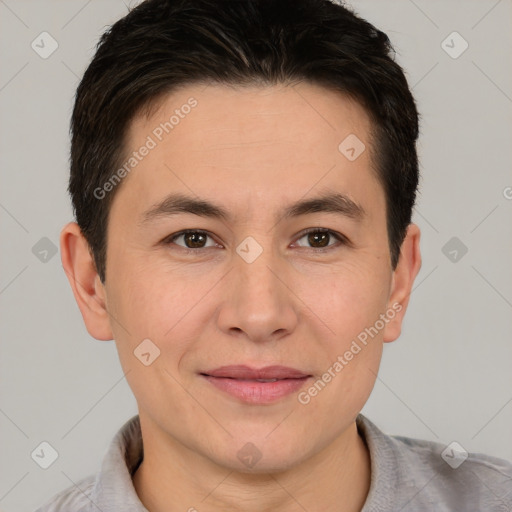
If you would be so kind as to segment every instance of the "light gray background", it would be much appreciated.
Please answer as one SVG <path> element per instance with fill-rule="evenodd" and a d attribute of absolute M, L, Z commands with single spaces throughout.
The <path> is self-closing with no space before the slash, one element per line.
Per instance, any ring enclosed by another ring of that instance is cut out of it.
<path fill-rule="evenodd" d="M 495 1 L 352 1 L 356 10 L 390 36 L 416 96 L 422 115 L 420 153 L 423 177 L 415 219 L 422 231 L 423 266 L 415 284 L 401 339 L 386 345 L 379 377 L 372 395 L 363 412 L 386 432 L 450 443 L 454 439 L 469 451 L 483 452 L 512 460 L 512 245 L 511 228 L 512 188 L 512 75 L 510 71 L 512 48 L 512 1 Z M 123 0 L 22 1 L 0 0 L 1 65 L 0 86 L 1 135 L 0 140 L 2 259 L 0 281 L 1 326 L 0 465 L 0 509 L 15 512 L 32 510 L 58 491 L 98 469 L 111 438 L 124 421 L 136 413 L 136 405 L 121 370 L 113 342 L 99 342 L 88 336 L 57 253 L 44 264 L 33 254 L 32 247 L 45 236 L 58 246 L 60 228 L 73 217 L 66 189 L 68 174 L 68 127 L 74 92 L 102 31 L 128 11 Z M 54 465 L 44 471 L 29 456 L 42 441 L 48 441 L 60 454 Z M 41 31 L 48 31 L 60 46 L 48 59 L 42 59 L 30 46 Z M 455 30 L 469 43 L 469 48 L 455 60 L 440 45 Z M 443 254 L 442 247 L 455 235 L 468 247 L 468 253 L 454 263 Z"/>

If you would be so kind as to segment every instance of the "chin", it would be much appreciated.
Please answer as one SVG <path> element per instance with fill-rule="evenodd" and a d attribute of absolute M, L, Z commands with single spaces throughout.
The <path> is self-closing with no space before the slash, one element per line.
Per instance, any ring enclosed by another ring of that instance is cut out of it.
<path fill-rule="evenodd" d="M 224 456 L 217 454 L 215 462 L 231 470 L 239 473 L 255 475 L 259 474 L 278 473 L 286 471 L 299 464 L 307 458 L 304 443 L 299 440 L 288 437 L 288 439 L 275 439 L 271 442 L 264 438 L 266 434 L 259 437 L 260 441 L 256 440 L 252 441 L 240 440 L 240 439 L 230 442 L 226 449 Z M 236 450 L 232 452 L 234 446 Z M 293 443 L 289 442 L 293 439 Z"/>

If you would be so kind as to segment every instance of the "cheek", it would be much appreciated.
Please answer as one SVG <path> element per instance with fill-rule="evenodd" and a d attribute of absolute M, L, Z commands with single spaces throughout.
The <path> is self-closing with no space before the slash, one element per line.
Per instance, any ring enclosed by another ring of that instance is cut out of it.
<path fill-rule="evenodd" d="M 318 286 L 309 288 L 307 303 L 313 305 L 315 312 L 331 330 L 331 335 L 322 338 L 322 373 L 319 377 L 320 381 L 311 391 L 312 412 L 322 413 L 322 410 L 331 410 L 333 415 L 351 412 L 356 415 L 361 405 L 366 402 L 373 388 L 381 359 L 383 330 L 380 321 L 375 329 L 375 324 L 386 309 L 390 276 L 379 267 L 366 264 L 362 258 L 360 261 L 344 265 L 343 269 L 330 276 L 322 290 Z M 312 398 L 318 395 L 323 397 L 318 400 Z"/>
<path fill-rule="evenodd" d="M 115 288 L 108 291 L 113 300 L 111 310 L 117 321 L 111 322 L 116 340 L 123 342 L 118 344 L 120 352 L 133 352 L 137 345 L 147 338 L 157 345 L 161 351 L 161 361 L 171 368 L 178 364 L 181 356 L 199 336 L 208 316 L 204 311 L 208 304 L 208 295 L 218 278 L 211 272 L 207 275 L 190 272 L 186 275 L 179 271 L 165 268 L 147 258 L 141 258 L 142 263 L 133 262 L 123 268 L 130 268 L 129 272 L 121 271 L 112 278 L 117 284 Z"/>
<path fill-rule="evenodd" d="M 327 413 L 335 423 L 348 415 L 355 418 L 362 406 L 367 400 L 374 386 L 382 354 L 383 329 L 375 329 L 375 325 L 386 308 L 386 287 L 369 273 L 364 273 L 360 267 L 352 272 L 334 276 L 322 293 L 316 292 L 309 295 L 308 302 L 314 305 L 316 313 L 332 332 L 320 340 L 322 357 L 319 374 L 311 387 L 305 390 L 301 404 L 307 401 L 310 413 L 319 417 L 323 416 Z"/>
<path fill-rule="evenodd" d="M 115 340 L 120 361 L 128 382 L 138 402 L 149 407 L 161 407 L 161 396 L 178 396 L 179 399 L 172 400 L 174 413 L 185 414 L 188 405 L 186 392 L 182 395 L 178 367 L 183 357 L 198 336 L 195 327 L 198 323 L 193 321 L 195 308 L 198 302 L 197 294 L 190 286 L 178 287 L 172 278 L 147 266 L 115 278 L 119 284 L 111 293 L 114 306 L 112 313 L 116 320 L 112 322 Z M 144 354 L 149 354 L 146 360 L 147 366 L 144 361 Z"/>
<path fill-rule="evenodd" d="M 334 336 L 337 340 L 349 338 L 355 336 L 363 329 L 374 323 L 386 307 L 389 289 L 389 276 L 379 268 L 375 268 L 365 264 L 362 260 L 358 262 L 345 262 L 343 266 L 329 271 L 328 274 L 303 277 L 301 297 L 304 301 L 334 332 Z"/>

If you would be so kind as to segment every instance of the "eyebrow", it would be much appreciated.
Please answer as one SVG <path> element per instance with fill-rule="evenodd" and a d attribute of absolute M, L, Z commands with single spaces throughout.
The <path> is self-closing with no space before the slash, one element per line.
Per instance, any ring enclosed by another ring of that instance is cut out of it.
<path fill-rule="evenodd" d="M 154 205 L 143 213 L 139 224 L 144 225 L 157 218 L 164 217 L 185 213 L 228 221 L 232 219 L 230 212 L 223 207 L 212 202 L 179 193 L 171 193 L 160 202 Z M 321 212 L 335 213 L 355 220 L 359 222 L 365 218 L 367 213 L 363 207 L 341 193 L 327 193 L 308 199 L 303 199 L 289 205 L 277 214 L 276 223 L 283 219 L 298 217 L 303 215 Z"/>

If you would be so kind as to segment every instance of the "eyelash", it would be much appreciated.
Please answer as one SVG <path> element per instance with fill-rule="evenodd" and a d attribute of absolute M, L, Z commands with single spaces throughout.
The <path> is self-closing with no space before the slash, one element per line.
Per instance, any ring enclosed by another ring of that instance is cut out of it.
<path fill-rule="evenodd" d="M 322 253 L 342 245 L 349 245 L 349 240 L 344 236 L 332 230 L 325 228 L 308 228 L 300 233 L 296 241 L 311 233 L 321 233 L 319 234 L 327 233 L 337 240 L 338 244 L 328 246 L 320 248 L 309 247 L 309 249 L 318 253 Z M 163 241 L 164 244 L 169 245 L 174 242 L 174 240 L 184 235 L 192 233 L 200 234 L 209 237 L 213 239 L 213 237 L 206 231 L 198 229 L 187 229 L 168 236 Z M 194 248 L 189 248 L 179 245 L 180 249 L 184 251 L 188 254 L 196 254 L 200 251 L 211 248 L 212 247 Z"/>

